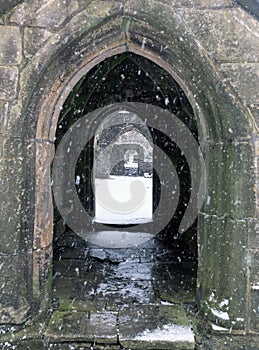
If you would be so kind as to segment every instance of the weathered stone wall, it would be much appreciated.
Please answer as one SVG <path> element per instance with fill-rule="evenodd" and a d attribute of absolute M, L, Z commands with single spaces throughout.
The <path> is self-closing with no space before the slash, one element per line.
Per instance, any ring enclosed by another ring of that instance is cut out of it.
<path fill-rule="evenodd" d="M 92 1 L 88 0 L 24 0 L 15 7 L 7 9 L 0 19 L 0 177 L 1 206 L 0 247 L 0 323 L 21 323 L 39 304 L 51 258 L 52 232 L 52 201 L 50 172 L 56 125 L 60 108 L 75 83 L 92 67 L 106 57 L 129 50 L 151 59 L 172 74 L 186 92 L 193 106 L 199 126 L 200 141 L 206 160 L 208 179 L 208 196 L 200 217 L 198 234 L 199 242 L 198 297 L 201 309 L 212 321 L 240 331 L 258 331 L 258 313 L 259 293 L 255 286 L 259 280 L 258 179 L 259 140 L 258 87 L 258 20 L 230 0 L 163 0 Z"/>

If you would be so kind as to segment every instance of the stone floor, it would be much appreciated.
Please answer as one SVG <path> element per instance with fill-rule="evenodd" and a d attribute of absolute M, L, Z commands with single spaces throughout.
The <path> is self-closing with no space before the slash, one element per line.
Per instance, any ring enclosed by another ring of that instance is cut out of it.
<path fill-rule="evenodd" d="M 175 248 L 170 249 L 159 240 L 151 240 L 147 243 L 126 249 L 119 248 L 113 249 L 87 245 L 83 240 L 68 232 L 56 245 L 54 260 L 54 295 L 53 304 L 49 311 L 48 318 L 45 314 L 40 317 L 38 322 L 30 320 L 19 331 L 12 325 L 4 329 L 0 326 L 0 350 L 138 350 L 188 349 L 203 350 L 259 350 L 259 340 L 258 335 L 252 334 L 245 336 L 234 335 L 230 332 L 222 334 L 216 333 L 211 330 L 210 324 L 197 313 L 195 301 L 196 262 L 180 250 Z"/>
<path fill-rule="evenodd" d="M 89 349 L 105 348 L 122 349 L 194 349 L 195 345 L 194 335 L 192 329 L 191 318 L 196 310 L 195 297 L 196 262 L 186 258 L 176 249 L 170 249 L 156 238 L 136 247 L 127 248 L 102 248 L 95 246 L 88 246 L 78 238 L 67 234 L 65 239 L 59 241 L 55 252 L 54 269 L 54 294 L 55 306 L 45 333 L 45 341 L 51 349 L 87 349 L 84 344 L 89 344 Z"/>

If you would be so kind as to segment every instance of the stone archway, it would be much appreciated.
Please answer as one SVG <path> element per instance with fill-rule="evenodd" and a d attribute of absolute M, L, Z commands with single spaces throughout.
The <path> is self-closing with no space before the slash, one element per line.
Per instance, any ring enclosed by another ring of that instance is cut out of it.
<path fill-rule="evenodd" d="M 243 222 L 239 220 L 236 222 L 231 219 L 223 218 L 214 218 L 214 212 L 211 217 L 205 213 L 200 216 L 198 233 L 200 249 L 199 252 L 199 281 L 198 296 L 201 306 L 212 320 L 215 316 L 225 326 L 231 319 L 229 315 L 227 318 L 219 319 L 222 311 L 219 307 L 223 300 L 233 299 L 231 286 L 226 287 L 225 281 L 220 282 L 221 279 L 225 280 L 224 273 L 223 276 L 219 272 L 229 259 L 229 253 L 232 257 L 231 249 L 237 250 L 237 248 L 233 234 L 237 230 L 243 231 L 244 227 Z M 219 180 L 219 173 L 221 170 L 220 161 L 215 171 L 215 159 L 219 158 L 223 156 L 229 157 L 228 152 L 237 152 L 236 157 L 240 156 L 247 146 L 242 137 L 242 144 L 237 143 L 233 145 L 234 149 L 229 149 L 224 145 L 219 145 L 219 141 L 209 144 L 209 153 L 214 153 L 214 156 L 208 164 L 210 177 L 213 178 L 213 173 Z M 232 311 L 235 319 L 239 319 L 239 323 L 243 322 L 245 318 L 242 310 L 244 310 L 246 301 L 240 296 L 234 305 Z M 211 256 L 211 249 L 215 249 L 216 242 L 219 242 L 218 234 L 218 230 L 222 230 L 224 239 L 223 247 L 217 247 L 221 251 L 217 251 L 218 256 Z M 235 262 L 231 261 L 231 267 L 229 266 L 226 271 L 226 274 L 235 274 L 234 270 L 230 273 L 229 268 L 236 270 Z M 207 203 L 208 207 L 211 206 L 211 201 L 213 201 L 213 197 L 208 196 Z M 49 241 L 49 245 L 51 248 L 51 223 L 48 237 Z M 225 199 L 217 198 L 213 204 L 218 203 L 222 199 L 223 202 L 229 199 Z M 47 159 L 51 162 L 50 153 L 50 149 L 47 152 Z M 38 152 L 40 163 L 43 160 L 42 153 Z M 45 207 L 48 213 L 52 207 L 49 201 L 49 206 Z M 132 46 L 132 52 L 139 51 L 136 47 Z M 206 154 L 206 145 L 201 140 L 201 143 L 204 148 Z M 46 217 L 42 213 L 42 209 L 40 209 L 40 217 Z M 215 192 L 221 195 L 222 193 L 218 188 Z M 40 186 L 44 185 L 41 176 Z M 156 62 L 161 64 L 161 60 L 157 58 Z M 47 148 L 54 148 L 50 143 Z M 238 241 L 244 243 L 239 236 Z M 119 50 L 125 50 L 124 45 Z M 97 56 L 97 59 L 102 59 L 102 56 Z M 46 169 L 46 163 L 41 169 Z M 37 231 L 34 239 L 37 240 Z M 38 151 L 43 146 L 39 145 Z M 206 133 L 202 129 L 201 134 Z M 36 199 L 42 197 L 36 195 Z M 223 282 L 225 288 L 221 288 Z M 41 225 L 36 224 L 36 228 Z M 244 289 L 246 282 L 244 279 Z M 116 48 L 116 54 L 119 48 Z M 201 119 L 199 114 L 197 118 Z M 48 185 L 50 192 L 50 183 Z M 212 185 L 215 186 L 214 180 Z M 217 181 L 216 186 L 220 183 Z M 204 121 L 200 123 L 204 125 Z M 111 49 L 110 53 L 114 52 Z M 210 128 L 207 123 L 207 128 Z M 35 215 L 36 219 L 39 216 Z M 227 238 L 228 234 L 231 237 Z M 41 139 L 44 137 L 37 137 Z M 49 191 L 49 198 L 51 196 Z M 39 169 L 42 167 L 36 167 Z M 212 277 L 210 281 L 208 279 Z"/>
<path fill-rule="evenodd" d="M 117 17 L 109 23 L 99 24 L 98 29 L 85 33 L 79 33 L 77 38 L 67 45 L 63 42 L 57 50 L 52 49 L 56 39 L 46 45 L 24 72 L 24 77 L 29 72 L 22 95 L 30 101 L 26 104 L 26 134 L 28 139 L 33 138 L 36 147 L 28 158 L 32 160 L 32 164 L 25 164 L 26 171 L 32 171 L 27 177 L 28 198 L 36 205 L 24 208 L 28 219 L 28 230 L 34 231 L 33 242 L 34 260 L 32 266 L 34 277 L 28 284 L 28 290 L 34 290 L 33 300 L 37 303 L 45 282 L 48 269 L 51 263 L 52 239 L 52 222 L 51 211 L 52 207 L 50 169 L 54 148 L 53 144 L 59 110 L 66 97 L 77 81 L 92 67 L 105 58 L 115 54 L 129 51 L 142 55 L 161 66 L 173 76 L 187 94 L 195 112 L 199 127 L 200 141 L 207 162 L 209 180 L 208 197 L 199 219 L 199 252 L 198 291 L 201 310 L 213 321 L 217 320 L 224 325 L 230 325 L 233 320 L 237 330 L 248 328 L 249 307 L 249 281 L 246 272 L 247 266 L 245 262 L 248 252 L 244 247 L 247 239 L 249 222 L 245 219 L 255 217 L 254 183 L 248 174 L 253 163 L 252 157 L 251 126 L 244 108 L 225 91 L 216 73 L 206 57 L 202 56 L 191 35 L 187 38 L 194 45 L 190 48 L 186 39 L 180 40 L 176 34 L 170 39 L 152 24 L 152 17 L 149 13 L 150 25 L 146 25 L 137 18 L 133 20 Z M 227 319 L 221 319 L 221 312 L 226 312 L 220 306 L 225 299 L 229 300 Z M 226 277 L 238 275 L 240 285 L 237 292 L 235 280 Z M 177 26 L 177 34 L 181 34 L 184 28 Z M 222 161 L 229 165 L 227 169 L 222 169 Z M 36 177 L 34 171 L 34 158 L 36 154 Z M 66 29 L 59 37 L 65 40 Z M 117 29 L 123 30 L 123 40 Z M 37 73 L 36 65 L 43 70 Z M 74 51 L 81 54 L 70 56 Z M 164 49 L 168 43 L 170 49 Z M 242 259 L 235 252 L 242 254 Z M 37 80 L 33 77 L 36 71 Z M 90 46 L 94 40 L 96 45 Z M 26 95 L 28 89 L 30 94 Z"/>

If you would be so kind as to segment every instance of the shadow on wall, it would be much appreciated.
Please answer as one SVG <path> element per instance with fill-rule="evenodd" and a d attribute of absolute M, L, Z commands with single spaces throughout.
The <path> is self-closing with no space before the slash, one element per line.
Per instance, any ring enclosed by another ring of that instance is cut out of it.
<path fill-rule="evenodd" d="M 258 18 L 259 18 L 259 0 L 236 0 L 237 3 L 250 13 Z"/>
<path fill-rule="evenodd" d="M 4 14 L 5 13 L 10 10 L 17 5 L 23 2 L 23 0 L 0 0 L 0 15 Z"/>

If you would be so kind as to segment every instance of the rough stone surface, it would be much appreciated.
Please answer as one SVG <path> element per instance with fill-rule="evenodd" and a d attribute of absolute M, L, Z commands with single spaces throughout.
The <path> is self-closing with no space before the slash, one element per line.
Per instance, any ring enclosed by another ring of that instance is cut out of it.
<path fill-rule="evenodd" d="M 252 326 L 255 331 L 258 331 L 259 329 L 259 294 L 259 290 L 252 290 L 251 293 L 251 309 Z"/>
<path fill-rule="evenodd" d="M 251 264 L 250 281 L 253 286 L 257 286 L 255 285 L 259 284 L 259 249 L 253 248 L 255 249 L 250 249 L 249 253 L 250 253 Z"/>
<path fill-rule="evenodd" d="M 35 147 L 36 126 L 38 125 L 38 142 L 48 143 L 52 131 L 52 141 L 55 134 L 55 122 L 52 109 L 59 95 L 71 90 L 81 76 L 71 80 L 86 63 L 93 63 L 95 54 L 103 59 L 111 55 L 105 50 L 116 47 L 112 54 L 121 49 L 121 44 L 128 50 L 133 50 L 157 61 L 162 67 L 169 67 L 191 100 L 199 126 L 199 133 L 208 173 L 208 193 L 199 224 L 198 234 L 199 246 L 198 292 L 199 305 L 205 316 L 216 322 L 215 311 L 228 312 L 230 319 L 223 322 L 226 327 L 241 331 L 245 329 L 258 331 L 258 291 L 251 289 L 251 283 L 258 283 L 258 199 L 255 195 L 259 175 L 259 155 L 256 143 L 258 136 L 258 50 L 258 20 L 231 0 L 164 0 L 91 1 L 87 0 L 25 0 L 20 4 L 15 0 L 1 1 L 0 12 L 5 13 L 0 20 L 0 182 L 1 204 L 1 250 L 9 264 L 10 275 L 5 261 L 0 274 L 1 281 L 6 288 L 1 290 L 1 302 L 6 309 L 2 316 L 2 322 L 21 323 L 30 305 L 37 315 L 37 308 L 52 259 L 52 200 L 50 174 L 53 146 Z M 82 313 L 112 311 L 116 300 L 122 305 L 126 300 L 120 289 L 127 282 L 110 284 L 110 270 L 104 269 L 96 274 L 94 267 L 89 268 L 89 279 L 85 285 L 86 275 L 85 266 L 71 263 L 62 284 L 56 286 L 56 292 L 64 297 L 61 312 L 67 311 L 73 321 L 71 298 L 81 297 L 89 306 L 76 299 Z M 166 281 L 173 281 L 169 273 L 174 265 L 167 262 L 167 270 L 163 271 L 164 283 L 156 284 L 157 274 L 154 268 L 152 278 L 148 278 L 151 265 L 154 261 L 151 253 L 146 255 L 142 252 L 134 253 L 134 260 L 127 267 L 120 256 L 99 255 L 100 263 L 105 264 L 112 259 L 114 264 L 121 264 L 119 276 L 130 273 L 133 268 L 139 273 L 139 281 L 131 280 L 128 284 L 132 300 L 139 301 L 139 294 L 131 295 L 145 286 L 144 300 L 156 303 L 158 295 L 170 302 L 190 301 L 194 291 L 195 280 L 191 279 L 190 294 L 177 292 L 174 284 L 168 285 Z M 225 349 L 256 349 L 254 340 L 246 347 L 240 339 L 231 341 L 227 339 Z M 224 348 L 222 341 L 213 341 L 205 349 Z M 81 279 L 77 290 L 73 285 L 78 272 Z M 228 311 L 225 305 L 217 309 L 224 299 L 229 299 Z M 34 254 L 24 259 L 24 254 L 34 248 Z M 69 251 L 66 257 L 74 260 L 74 252 Z M 35 159 L 38 151 L 40 160 L 35 168 Z M 20 276 L 28 276 L 28 281 L 24 282 Z M 66 299 L 64 294 L 65 286 L 69 295 Z M 38 210 L 35 216 L 35 196 Z M 17 295 L 18 285 L 23 292 Z M 65 311 L 67 303 L 71 308 Z M 175 281 L 179 281 L 179 276 L 175 276 Z M 20 142 L 24 151 L 19 148 Z"/>
<path fill-rule="evenodd" d="M 0 290 L 1 294 L 0 301 L 0 324 L 15 324 L 24 322 L 25 319 L 30 307 L 26 298 L 26 283 L 24 279 L 22 274 L 23 270 L 27 263 L 27 259 L 28 257 L 22 254 L 20 255 L 12 255 L 4 254 L 0 253 Z"/>
<path fill-rule="evenodd" d="M 0 38 L 1 36 L 0 45 L 0 65 L 16 65 L 21 63 L 22 57 L 22 40 L 21 31 L 19 27 L 17 26 L 0 26 Z"/>
<path fill-rule="evenodd" d="M 194 8 L 210 9 L 214 8 L 216 10 L 233 5 L 231 0 L 217 0 L 216 4 L 215 1 L 211 0 L 199 0 L 195 1 L 191 0 L 165 0 L 163 3 L 169 6 L 168 9 L 181 8 L 189 8 L 196 9 Z M 125 1 L 126 9 L 129 8 L 135 9 L 134 8 L 140 9 L 136 6 L 139 4 L 136 0 L 127 0 Z M 151 4 L 156 2 L 159 3 L 159 1 L 154 1 L 150 0 L 149 3 Z M 148 3 L 148 2 L 144 1 L 143 4 Z"/>
<path fill-rule="evenodd" d="M 206 157 L 208 161 L 208 166 L 206 167 L 207 175 L 213 180 L 208 185 L 207 197 L 204 204 L 203 209 L 205 213 L 221 217 L 227 214 L 229 217 L 239 219 L 244 219 L 248 217 L 253 217 L 255 212 L 255 203 L 254 180 L 247 168 L 243 166 L 245 162 L 252 163 L 252 153 L 251 144 L 247 142 L 236 142 L 238 143 L 217 144 L 209 146 Z M 246 198 L 243 198 L 243 192 L 247 193 Z M 232 198 L 230 201 L 230 193 Z M 230 133 L 232 130 L 230 127 Z"/>
<path fill-rule="evenodd" d="M 252 105 L 249 106 L 251 112 L 255 120 L 255 122 L 258 126 L 259 122 L 259 103 L 256 102 L 255 104 L 253 101 Z"/>
<path fill-rule="evenodd" d="M 16 99 L 13 101 L 8 103 L 8 107 L 6 111 L 6 116 L 7 114 L 5 125 L 5 129 L 6 135 L 11 138 L 20 138 L 24 136 L 21 132 L 23 129 L 24 124 L 25 116 L 22 112 L 22 110 L 21 103 L 17 103 Z"/>
<path fill-rule="evenodd" d="M 248 221 L 249 237 L 249 241 L 251 245 L 252 249 L 253 248 L 259 249 L 259 224 L 257 220 L 250 220 Z"/>
<path fill-rule="evenodd" d="M 157 242 L 134 249 L 104 249 L 87 246 L 82 240 L 78 240 L 75 247 L 68 249 L 70 245 L 70 235 L 67 236 L 68 240 L 65 245 L 65 234 L 58 243 L 61 250 L 56 251 L 54 263 L 54 295 L 58 308 L 51 317 L 50 322 L 44 336 L 53 344 L 68 340 L 83 340 L 87 342 L 95 340 L 96 348 L 100 344 L 111 344 L 115 347 L 118 341 L 126 348 L 139 349 L 194 349 L 194 342 L 189 320 L 186 315 L 184 305 L 189 305 L 189 312 L 195 308 L 194 303 L 195 296 L 191 288 L 190 294 L 192 295 L 188 302 L 179 296 L 178 301 L 183 304 L 176 305 L 169 303 L 166 295 L 162 296 L 164 301 L 159 298 L 158 284 L 163 289 L 166 285 L 163 281 L 167 279 L 167 286 L 171 284 L 175 285 L 174 295 L 181 294 L 182 289 L 187 290 L 191 283 L 186 275 L 195 273 L 191 271 L 187 272 L 189 264 L 195 270 L 195 261 L 176 267 L 176 252 Z M 134 337 L 160 331 L 167 332 L 167 327 L 175 328 L 175 333 L 179 330 L 188 332 L 192 340 L 184 342 L 177 340 L 169 341 L 160 341 L 156 338 L 151 342 L 143 340 L 139 341 Z M 73 254 L 73 259 L 64 253 L 68 250 Z M 145 257 L 149 262 L 141 262 L 139 256 Z"/>
<path fill-rule="evenodd" d="M 217 11 L 212 11 L 208 10 L 196 12 L 192 10 L 185 13 L 185 18 L 187 25 L 195 36 L 206 50 L 209 56 L 214 60 L 218 61 L 233 62 L 233 61 L 242 62 L 246 61 L 253 62 L 257 62 L 259 46 L 258 41 L 258 22 L 245 12 L 238 9 L 224 9 Z M 203 17 L 202 21 L 198 20 L 201 15 Z"/>
<path fill-rule="evenodd" d="M 0 136 L 3 133 L 5 124 L 6 122 L 6 117 L 7 105 L 5 101 L 0 100 Z M 0 165 L 2 161 L 2 154 L 1 152 L 0 161 Z"/>
<path fill-rule="evenodd" d="M 23 150 L 24 145 L 24 141 L 21 137 L 17 138 L 9 137 L 5 137 L 3 140 L 3 158 L 5 166 L 16 166 L 17 168 L 21 168 L 21 166 L 24 160 L 24 148 Z M 17 175 L 21 178 L 21 174 L 18 171 Z M 12 181 L 11 178 L 10 181 Z"/>
<path fill-rule="evenodd" d="M 17 7 L 11 17 L 11 22 L 19 24 L 23 24 L 31 26 L 48 27 L 52 28 L 60 26 L 63 21 L 72 13 L 78 8 L 78 3 L 74 0 L 67 1 L 59 0 L 55 1 L 53 0 L 49 0 L 37 1 L 32 3 L 27 0 Z"/>
<path fill-rule="evenodd" d="M 245 63 L 246 64 L 227 63 L 220 66 L 220 70 L 224 76 L 224 80 L 232 86 L 234 90 L 245 105 L 253 105 L 254 103 L 258 103 L 259 97 L 259 64 Z M 251 81 L 255 82 L 252 86 Z M 259 49 L 258 47 L 257 51 L 258 53 Z M 259 40 L 256 41 L 259 42 Z"/>
<path fill-rule="evenodd" d="M 242 262 L 247 260 L 248 252 L 245 245 L 246 231 L 246 221 L 237 221 L 205 215 L 204 217 L 200 217 L 199 223 L 205 235 L 199 248 L 200 260 L 200 268 L 198 272 L 198 299 L 200 298 L 199 294 L 203 296 L 203 310 L 205 314 L 211 314 L 211 318 L 213 322 L 219 325 L 226 326 L 229 319 L 234 320 L 233 329 L 244 325 L 246 315 L 245 308 L 248 296 L 246 293 L 246 272 L 247 266 L 243 266 Z M 224 276 L 224 292 L 221 285 L 222 276 Z M 227 300 L 227 305 L 224 305 L 223 300 Z M 236 298 L 234 303 L 232 298 Z M 208 297 L 204 298 L 205 294 Z M 206 282 L 204 279 L 206 275 Z"/>
<path fill-rule="evenodd" d="M 119 336 L 120 342 L 125 348 L 142 349 L 152 349 L 156 348 L 163 349 L 194 349 L 194 341 L 181 341 L 177 340 L 173 341 L 166 341 L 162 338 L 156 337 L 152 340 L 147 341 L 144 340 L 145 336 L 147 337 L 156 331 L 166 329 L 169 325 L 173 325 L 185 328 L 191 332 L 190 326 L 185 314 L 183 307 L 174 305 L 168 306 L 160 306 L 146 305 L 139 307 L 121 310 L 119 318 Z M 142 338 L 143 336 L 143 340 L 139 340 Z"/>
<path fill-rule="evenodd" d="M 1 134 L 0 135 L 0 157 L 1 155 L 0 166 L 1 166 L 0 168 L 2 172 L 3 160 L 3 138 Z"/>
<path fill-rule="evenodd" d="M 90 342 L 97 341 L 101 343 L 116 343 L 117 338 L 116 319 L 116 314 L 112 313 L 87 313 L 83 312 L 67 313 L 57 312 L 52 315 L 47 332 L 45 336 L 52 342 L 57 340 L 61 342 L 69 340 L 81 341 L 86 339 Z"/>
<path fill-rule="evenodd" d="M 0 187 L 3 193 L 1 198 L 2 198 L 0 206 L 1 210 L 1 215 L 6 218 L 1 224 L 0 229 L 1 237 L 2 237 L 0 245 L 2 252 L 12 253 L 19 252 L 21 245 L 20 236 L 21 238 L 22 216 L 22 204 L 23 190 L 24 188 L 23 183 L 23 179 L 21 178 L 22 168 L 18 169 L 17 167 L 6 166 L 2 166 L 0 169 L 1 176 Z M 6 235 L 6 232 L 9 232 L 9 235 Z"/>
<path fill-rule="evenodd" d="M 0 74 L 1 78 L 0 85 L 0 100 L 12 100 L 16 97 L 17 93 L 18 76 L 18 72 L 17 68 L 13 67 L 6 67 L 0 66 Z"/>
<path fill-rule="evenodd" d="M 50 163 L 54 155 L 54 145 L 48 142 L 36 142 L 36 150 L 40 156 L 41 161 L 39 165 L 39 173 L 36 179 L 36 185 L 38 189 L 41 194 L 37 200 L 42 201 L 38 204 L 42 206 L 40 217 L 37 217 L 37 227 L 35 227 L 34 236 L 34 249 L 44 248 L 49 246 L 52 241 L 52 233 L 53 213 L 52 208 L 51 183 L 51 168 L 46 172 L 43 165 L 46 159 L 48 159 Z M 46 192 L 46 186 L 48 190 Z"/>
<path fill-rule="evenodd" d="M 196 325 L 198 333 L 196 339 L 196 346 L 197 350 L 212 350 L 217 349 L 222 350 L 226 349 L 231 350 L 258 350 L 258 345 L 259 335 L 250 335 L 245 336 L 241 335 L 235 335 L 231 334 L 231 331 L 224 334 L 216 334 L 216 332 L 210 332 L 204 320 L 198 320 Z"/>
<path fill-rule="evenodd" d="M 38 28 L 36 27 L 32 28 L 30 27 L 25 29 L 24 48 L 25 52 L 25 56 L 29 57 L 35 55 L 35 54 L 47 40 L 51 35 L 51 31 L 50 33 L 47 29 Z"/>

